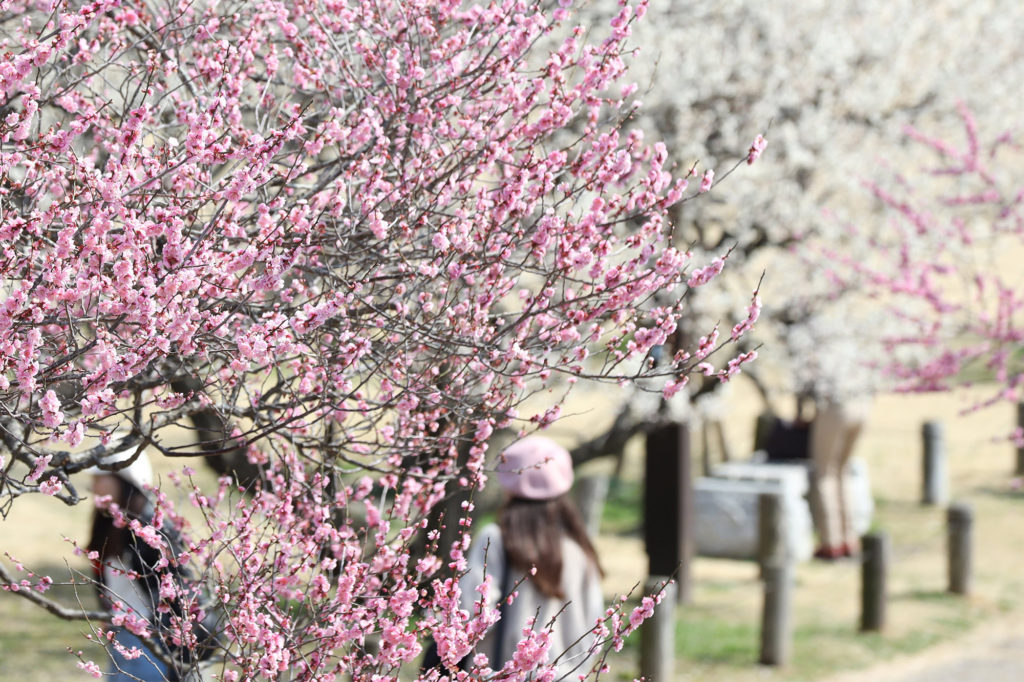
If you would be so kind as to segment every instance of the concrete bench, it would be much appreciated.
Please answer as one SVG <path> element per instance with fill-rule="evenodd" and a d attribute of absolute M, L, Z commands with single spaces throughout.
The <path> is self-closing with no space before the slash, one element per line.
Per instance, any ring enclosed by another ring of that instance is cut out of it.
<path fill-rule="evenodd" d="M 764 493 L 781 494 L 783 510 L 783 532 L 789 555 L 796 560 L 808 560 L 813 553 L 813 533 L 809 508 L 794 475 L 784 474 L 783 478 L 748 479 L 703 477 L 696 480 L 694 486 L 695 534 L 696 553 L 701 556 L 756 561 L 758 553 L 758 497 Z M 807 490 L 805 473 L 803 490 Z"/>
<path fill-rule="evenodd" d="M 783 486 L 785 495 L 807 496 L 809 488 L 808 468 L 802 464 L 768 464 L 750 461 L 732 461 L 719 464 L 713 468 L 711 474 L 712 478 L 720 478 L 740 480 L 769 481 L 777 481 Z"/>
<path fill-rule="evenodd" d="M 852 520 L 854 528 L 858 535 L 863 535 L 870 530 L 875 507 L 871 487 L 869 472 L 867 462 L 863 457 L 850 457 L 847 467 L 845 479 L 845 487 Z M 750 462 L 739 462 L 734 464 L 740 465 L 736 472 L 744 472 L 743 466 L 758 465 L 767 465 L 767 455 L 762 451 L 755 451 Z M 802 463 L 773 464 L 769 466 L 797 467 L 807 472 L 808 486 L 811 467 L 809 460 Z M 730 477 L 727 470 L 723 470 L 722 477 Z M 735 477 L 745 477 L 739 474 Z"/>
<path fill-rule="evenodd" d="M 869 474 L 866 460 L 860 457 L 852 457 L 849 461 L 845 478 L 845 489 L 849 502 L 852 525 L 857 533 L 862 536 L 870 530 L 875 509 Z"/>
<path fill-rule="evenodd" d="M 813 526 L 806 500 L 809 493 L 810 477 L 810 463 L 767 464 L 762 453 L 758 452 L 751 461 L 721 463 L 712 470 L 712 478 L 740 481 L 775 481 L 797 518 L 791 532 L 800 534 L 801 539 L 790 546 L 796 559 L 801 560 L 811 557 L 813 545 Z M 874 504 L 867 464 L 863 458 L 854 457 L 849 460 L 845 481 L 845 489 L 854 528 L 859 536 L 870 531 L 874 510 Z M 748 529 L 755 537 L 753 546 L 756 553 L 756 532 L 757 524 L 756 501 L 744 500 L 742 505 L 751 512 L 751 518 L 741 522 L 754 524 Z M 736 503 L 711 500 L 707 511 L 710 515 L 712 508 L 719 507 L 729 510 L 728 514 L 737 518 Z M 713 547 L 715 552 L 720 552 L 723 541 L 706 539 L 709 547 Z M 719 486 L 714 488 L 717 494 L 728 494 L 728 490 Z M 810 539 L 804 540 L 804 519 L 808 520 L 807 531 Z M 741 541 L 745 548 L 751 546 L 748 538 Z M 739 547 L 728 550 L 729 554 L 740 553 Z M 745 488 L 737 492 L 742 495 L 750 495 Z M 804 498 L 804 504 L 794 501 L 794 497 Z M 717 530 L 711 529 L 707 534 L 717 534 Z"/>

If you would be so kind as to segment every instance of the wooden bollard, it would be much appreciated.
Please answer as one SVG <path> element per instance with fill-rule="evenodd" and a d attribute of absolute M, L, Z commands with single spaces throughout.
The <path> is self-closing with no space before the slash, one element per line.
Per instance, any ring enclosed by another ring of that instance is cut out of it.
<path fill-rule="evenodd" d="M 604 507 L 607 499 L 609 488 L 609 477 L 605 475 L 594 475 L 578 478 L 574 492 L 576 503 L 584 522 L 587 533 L 592 538 L 596 536 L 599 530 Z"/>
<path fill-rule="evenodd" d="M 766 665 L 781 666 L 787 662 L 791 648 L 791 604 L 793 577 L 793 565 L 788 553 L 782 528 L 783 516 L 781 495 L 766 493 L 759 496 L 759 557 L 764 590 L 759 662 Z"/>
<path fill-rule="evenodd" d="M 788 563 L 788 552 L 783 525 L 783 503 L 781 493 L 761 493 L 758 497 L 758 561 L 762 578 L 766 567 Z"/>
<path fill-rule="evenodd" d="M 675 575 L 677 583 L 676 600 L 685 604 L 691 599 L 691 566 L 694 553 L 694 500 L 689 427 L 687 423 L 672 423 L 649 432 L 646 437 L 643 509 L 644 513 L 644 542 L 649 561 L 648 575 Z"/>
<path fill-rule="evenodd" d="M 967 595 L 970 591 L 972 572 L 972 538 L 973 510 L 967 503 L 957 503 L 950 506 L 947 511 L 948 563 L 949 591 L 956 594 Z"/>
<path fill-rule="evenodd" d="M 949 492 L 947 459 L 943 426 L 941 422 L 929 421 L 922 426 L 923 447 L 922 478 L 922 505 L 944 505 L 948 502 Z"/>
<path fill-rule="evenodd" d="M 660 681 L 670 681 L 674 679 L 677 588 L 675 582 L 664 586 L 664 595 L 661 603 L 657 605 L 652 616 L 641 625 L 641 675 L 645 680 Z M 669 578 L 665 576 L 650 576 L 645 584 L 644 593 L 648 595 L 656 593 Z"/>
<path fill-rule="evenodd" d="M 860 630 L 866 632 L 883 630 L 886 620 L 887 584 L 886 579 L 890 554 L 890 543 L 886 534 L 880 532 L 866 534 L 862 539 L 862 579 L 861 602 L 861 619 Z"/>
<path fill-rule="evenodd" d="M 776 425 L 777 418 L 773 412 L 766 411 L 759 414 L 756 421 L 754 443 L 754 450 L 763 450 L 767 447 L 769 439 Z"/>

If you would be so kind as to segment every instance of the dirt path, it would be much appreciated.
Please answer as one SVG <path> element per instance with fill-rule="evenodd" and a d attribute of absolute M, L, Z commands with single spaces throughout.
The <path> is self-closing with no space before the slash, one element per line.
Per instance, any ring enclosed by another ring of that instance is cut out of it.
<path fill-rule="evenodd" d="M 879 664 L 868 669 L 844 674 L 829 678 L 823 682 L 1018 682 L 1024 679 L 1024 614 L 1017 614 L 979 627 L 963 637 L 929 649 L 916 655 Z"/>

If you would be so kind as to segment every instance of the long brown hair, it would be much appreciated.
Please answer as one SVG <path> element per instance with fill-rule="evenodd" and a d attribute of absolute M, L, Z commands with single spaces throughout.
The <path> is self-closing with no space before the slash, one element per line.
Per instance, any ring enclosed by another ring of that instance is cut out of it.
<path fill-rule="evenodd" d="M 566 536 L 578 544 L 603 577 L 603 572 L 595 550 L 586 532 L 581 516 L 568 496 L 564 494 L 556 498 L 545 500 L 532 500 L 514 497 L 507 500 L 499 512 L 498 520 L 508 567 L 525 573 L 536 566 L 536 574 L 532 576 L 531 582 L 539 592 L 548 597 L 565 599 L 562 583 L 563 558 L 562 553 L 562 539 Z"/>
<path fill-rule="evenodd" d="M 130 531 L 124 527 L 117 528 L 112 517 L 105 511 L 94 509 L 88 546 L 89 552 L 98 552 L 98 566 L 104 564 L 116 557 L 120 557 L 128 547 Z M 147 502 L 145 494 L 133 485 L 119 477 L 115 477 L 117 484 L 117 494 L 113 496 L 112 502 L 118 505 L 131 518 L 138 518 Z"/>

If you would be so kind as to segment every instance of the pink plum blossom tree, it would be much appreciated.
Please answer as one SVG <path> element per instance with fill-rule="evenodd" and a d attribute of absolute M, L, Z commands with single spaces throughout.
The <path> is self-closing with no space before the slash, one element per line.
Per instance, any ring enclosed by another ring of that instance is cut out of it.
<path fill-rule="evenodd" d="M 938 135 L 919 127 L 907 127 L 906 134 L 922 163 L 916 171 L 899 173 L 894 170 L 867 184 L 868 191 L 885 211 L 886 220 L 880 224 L 850 224 L 848 240 L 871 244 L 875 257 L 853 260 L 841 252 L 826 253 L 836 264 L 840 286 L 860 286 L 873 293 L 889 313 L 903 321 L 903 333 L 882 338 L 890 352 L 879 368 L 894 377 L 900 389 L 910 391 L 949 391 L 983 377 L 996 381 L 992 394 L 975 409 L 1004 400 L 1019 401 L 1024 365 L 1022 358 L 1024 294 L 1020 282 L 1021 237 L 1024 232 L 1024 189 L 1018 179 L 1024 158 L 1013 131 L 982 132 L 972 111 L 960 104 L 960 133 L 945 131 Z"/>
<path fill-rule="evenodd" d="M 559 419 L 558 397 L 539 410 L 523 410 L 526 397 L 579 381 L 638 382 L 671 396 L 712 350 L 742 338 L 750 324 L 655 361 L 651 353 L 674 335 L 692 289 L 712 287 L 723 261 L 696 259 L 673 244 L 670 208 L 711 187 L 710 174 L 694 189 L 668 171 L 666 149 L 623 127 L 636 108 L 626 75 L 629 34 L 647 3 L 617 7 L 603 39 L 573 27 L 567 5 L 514 0 L 472 5 L 456 2 L 0 0 L 0 289 L 0 510 L 38 494 L 73 506 L 84 498 L 70 475 L 108 462 L 114 451 L 188 458 L 242 452 L 260 476 L 245 495 L 226 477 L 215 491 L 200 489 L 185 472 L 154 490 L 157 521 L 178 527 L 184 546 L 177 553 L 151 528 L 134 529 L 171 564 L 190 567 L 224 615 L 217 679 L 388 679 L 413 670 L 423 639 L 434 637 L 446 669 L 426 679 L 552 679 L 543 623 L 526 635 L 514 658 L 500 668 L 478 656 L 467 673 L 454 668 L 497 616 L 484 603 L 471 615 L 459 609 L 457 574 L 464 569 L 471 503 L 445 523 L 462 531 L 451 545 L 427 521 L 453 484 L 470 490 L 486 482 L 489 438 L 498 427 L 524 433 Z M 196 590 L 168 583 L 160 596 L 189 606 L 168 625 L 124 617 L 131 631 L 189 649 L 203 606 Z M 104 614 L 56 603 L 44 593 L 51 582 L 0 564 L 2 585 L 61 616 L 102 622 Z M 650 609 L 631 615 L 614 606 L 595 628 L 594 650 L 620 643 Z M 200 521 L 189 523 L 174 505 L 171 483 L 188 493 Z M 749 351 L 704 372 L 726 378 L 754 356 Z M 597 655 L 577 673 L 599 675 L 604 657 Z M 185 444 L 172 435 L 184 425 L 198 436 Z"/>

